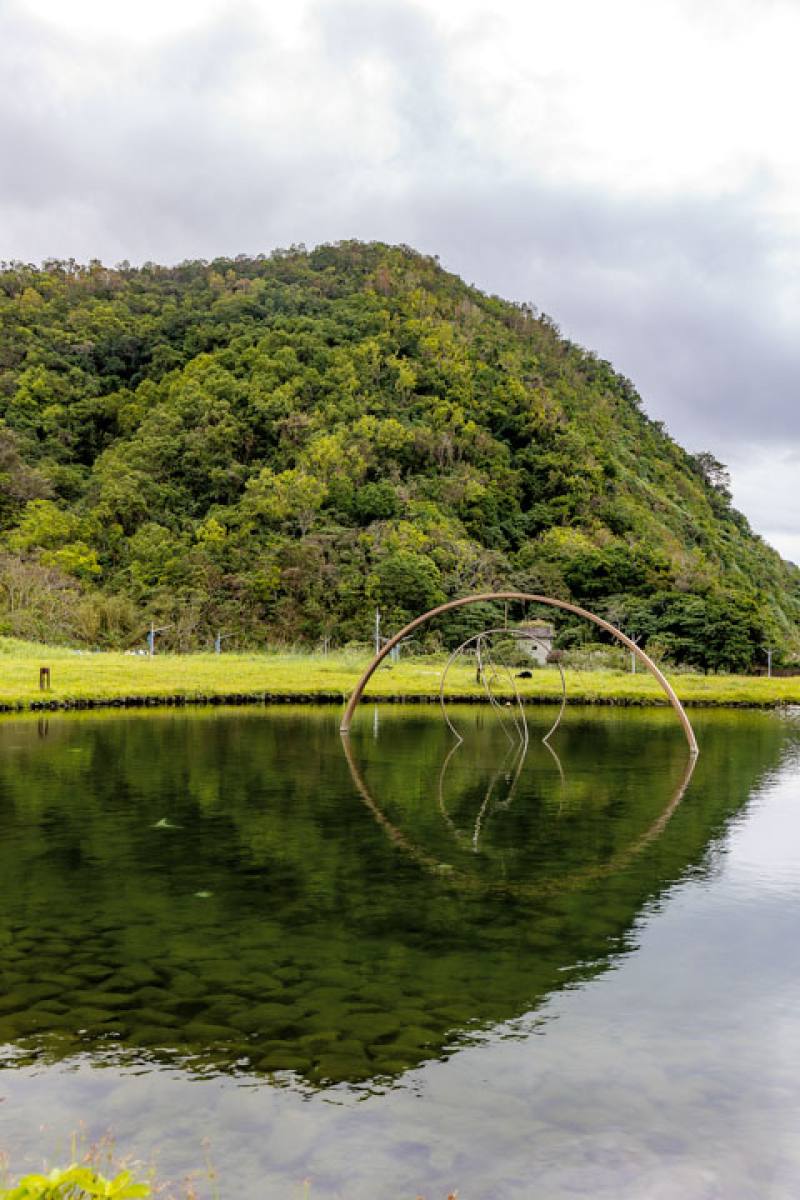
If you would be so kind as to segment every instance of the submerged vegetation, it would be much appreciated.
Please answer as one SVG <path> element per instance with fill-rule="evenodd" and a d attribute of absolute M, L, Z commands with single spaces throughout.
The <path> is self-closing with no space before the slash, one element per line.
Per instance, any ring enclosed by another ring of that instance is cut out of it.
<path fill-rule="evenodd" d="M 565 340 L 547 315 L 485 295 L 408 248 L 351 242 L 260 257 L 135 268 L 53 261 L 39 268 L 11 263 L 0 275 L 0 632 L 29 639 L 117 649 L 140 643 L 150 621 L 163 626 L 165 648 L 206 648 L 218 632 L 235 634 L 240 650 L 282 641 L 344 643 L 367 636 L 374 608 L 381 607 L 387 631 L 444 598 L 505 586 L 585 603 L 675 662 L 740 671 L 764 659 L 767 647 L 790 659 L 799 651 L 800 573 L 765 544 L 731 505 L 724 468 L 709 453 L 689 454 L 644 413 L 633 385 L 595 355 Z M 455 619 L 434 631 L 441 645 L 455 644 L 464 629 Z M 568 624 L 560 631 L 563 646 L 583 636 Z"/>

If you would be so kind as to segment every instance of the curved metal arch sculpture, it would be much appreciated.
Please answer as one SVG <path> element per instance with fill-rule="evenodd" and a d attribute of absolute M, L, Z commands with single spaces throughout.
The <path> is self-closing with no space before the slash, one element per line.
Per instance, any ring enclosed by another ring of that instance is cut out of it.
<path fill-rule="evenodd" d="M 348 701 L 340 728 L 342 735 L 349 734 L 353 714 L 372 675 L 383 660 L 402 639 L 408 636 L 430 619 L 452 610 L 472 604 L 512 601 L 538 604 L 570 612 L 588 620 L 603 629 L 628 648 L 655 678 L 665 693 L 682 726 L 692 757 L 697 757 L 699 750 L 694 732 L 685 710 L 669 682 L 656 665 L 644 651 L 612 624 L 588 610 L 568 602 L 541 595 L 511 591 L 474 595 L 449 601 L 432 609 L 411 621 L 388 641 L 374 657 L 362 675 Z"/>

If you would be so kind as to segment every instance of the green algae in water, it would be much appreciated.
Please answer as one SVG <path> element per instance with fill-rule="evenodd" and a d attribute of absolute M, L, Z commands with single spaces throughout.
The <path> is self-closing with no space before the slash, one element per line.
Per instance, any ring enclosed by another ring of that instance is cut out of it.
<path fill-rule="evenodd" d="M 684 802 L 659 826 L 685 775 L 686 746 L 669 713 L 570 714 L 558 736 L 559 764 L 535 742 L 515 786 L 507 771 L 508 744 L 496 717 L 472 710 L 460 718 L 469 737 L 455 756 L 444 724 L 427 713 L 381 713 L 379 737 L 361 723 L 351 738 L 359 778 L 351 776 L 331 711 L 137 716 L 53 720 L 0 725 L 0 874 L 2 878 L 0 1034 L 7 1062 L 50 1060 L 87 1052 L 106 1062 L 179 1064 L 197 1071 L 294 1080 L 310 1087 L 390 1079 L 537 1007 L 550 993 L 601 972 L 630 943 L 632 927 L 643 905 L 688 871 L 700 869 L 707 847 L 781 753 L 786 732 L 774 718 L 749 716 L 748 740 L 730 735 L 736 717 L 721 713 L 702 724 L 702 754 Z M 2 740 L 13 734 L 15 755 L 2 755 Z"/>

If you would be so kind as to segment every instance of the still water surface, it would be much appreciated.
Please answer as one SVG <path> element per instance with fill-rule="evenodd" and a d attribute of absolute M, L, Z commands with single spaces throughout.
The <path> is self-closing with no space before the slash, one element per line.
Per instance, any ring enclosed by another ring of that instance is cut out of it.
<path fill-rule="evenodd" d="M 473 708 L 457 713 L 465 741 L 457 751 L 439 716 L 425 709 L 363 708 L 345 758 L 335 710 L 259 710 L 10 720 L 0 726 L 0 1144 L 18 1171 L 69 1155 L 70 1134 L 81 1126 L 89 1139 L 111 1129 L 119 1153 L 138 1156 L 174 1179 L 203 1165 L 207 1142 L 222 1196 L 296 1197 L 309 1179 L 311 1200 L 437 1198 L 457 1187 L 464 1200 L 593 1197 L 626 1200 L 787 1199 L 800 1194 L 800 724 L 790 715 L 723 712 L 695 716 L 702 756 L 688 781 L 685 743 L 671 713 L 570 709 L 554 741 L 557 758 L 536 742 L 551 714 L 533 711 L 531 753 L 520 765 L 496 714 Z"/>

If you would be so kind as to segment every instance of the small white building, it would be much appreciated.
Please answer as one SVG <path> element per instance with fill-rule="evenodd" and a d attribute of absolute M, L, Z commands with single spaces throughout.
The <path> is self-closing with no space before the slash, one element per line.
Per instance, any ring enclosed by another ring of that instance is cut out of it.
<path fill-rule="evenodd" d="M 555 633 L 554 627 L 545 621 L 537 621 L 518 626 L 519 642 L 520 648 L 532 658 L 540 667 L 545 665 L 552 650 Z"/>

